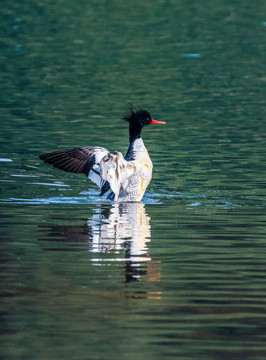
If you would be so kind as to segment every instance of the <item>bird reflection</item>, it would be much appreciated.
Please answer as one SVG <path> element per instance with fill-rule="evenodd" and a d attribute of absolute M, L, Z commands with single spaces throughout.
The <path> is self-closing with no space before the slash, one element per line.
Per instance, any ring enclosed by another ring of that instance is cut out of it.
<path fill-rule="evenodd" d="M 161 268 L 160 261 L 153 261 L 149 253 L 148 245 L 151 235 L 150 217 L 146 214 L 145 205 L 141 202 L 126 202 L 124 203 L 115 203 L 111 205 L 103 205 L 99 208 L 95 210 L 93 216 L 88 219 L 59 219 L 67 221 L 67 225 L 41 225 L 42 239 L 52 241 L 68 243 L 70 246 L 67 250 L 77 251 L 88 250 L 96 255 L 91 259 L 98 264 L 107 261 L 125 261 L 125 282 L 138 281 L 142 275 L 147 275 L 147 281 L 160 281 Z M 66 250 L 66 248 L 50 248 L 48 250 Z M 76 224 L 76 220 L 85 222 L 81 225 Z M 108 257 L 103 255 L 108 253 Z M 86 248 L 83 247 L 85 242 Z"/>
<path fill-rule="evenodd" d="M 88 228 L 91 228 L 91 251 L 102 253 L 102 252 L 119 251 L 126 246 L 127 252 L 129 251 L 131 257 L 135 257 L 135 260 L 142 260 L 144 259 L 139 257 L 147 252 L 147 244 L 150 240 L 150 218 L 146 213 L 145 208 L 143 203 L 115 203 L 110 209 L 109 213 L 100 211 L 87 221 Z"/>

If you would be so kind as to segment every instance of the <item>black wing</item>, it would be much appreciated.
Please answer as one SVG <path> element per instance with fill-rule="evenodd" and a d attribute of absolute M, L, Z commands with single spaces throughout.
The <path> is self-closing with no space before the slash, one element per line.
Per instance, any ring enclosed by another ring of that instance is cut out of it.
<path fill-rule="evenodd" d="M 101 179 L 100 172 L 100 162 L 103 157 L 109 153 L 109 151 L 102 147 L 78 147 L 69 149 L 61 150 L 39 156 L 41 160 L 61 170 L 74 173 L 83 173 L 101 188 L 101 195 L 102 195 L 109 190 L 109 183 Z"/>

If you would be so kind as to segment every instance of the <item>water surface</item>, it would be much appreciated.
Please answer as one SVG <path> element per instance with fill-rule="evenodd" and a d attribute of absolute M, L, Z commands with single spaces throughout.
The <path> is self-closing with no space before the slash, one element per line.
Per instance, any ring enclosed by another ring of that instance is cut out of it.
<path fill-rule="evenodd" d="M 1 10 L 0 94 L 1 120 L 0 176 L 1 242 L 1 352 L 4 359 L 162 359 L 167 358 L 190 359 L 266 359 L 265 316 L 266 312 L 265 181 L 266 177 L 265 154 L 265 3 L 244 1 L 221 3 L 217 1 L 198 2 L 170 1 L 124 3 L 119 1 L 85 2 L 11 2 Z M 98 197 L 98 189 L 83 176 L 62 172 L 40 162 L 38 154 L 76 146 L 98 145 L 126 153 L 128 141 L 128 128 L 119 118 L 130 102 L 147 108 L 155 119 L 168 122 L 165 126 L 144 128 L 143 137 L 154 165 L 153 178 L 142 201 L 138 203 L 115 204 Z"/>

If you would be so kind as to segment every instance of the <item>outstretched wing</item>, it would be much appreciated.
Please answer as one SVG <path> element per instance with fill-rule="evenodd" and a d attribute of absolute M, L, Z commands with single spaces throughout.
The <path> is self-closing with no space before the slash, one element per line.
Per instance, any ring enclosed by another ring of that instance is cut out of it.
<path fill-rule="evenodd" d="M 109 185 L 106 181 L 101 178 L 100 173 L 100 162 L 103 157 L 109 153 L 109 151 L 102 147 L 78 147 L 69 149 L 61 150 L 46 154 L 40 156 L 40 159 L 47 163 L 48 163 L 57 168 L 68 172 L 77 173 L 83 173 L 101 188 L 101 194 L 103 194 L 103 187 L 106 193 L 109 189 Z"/>

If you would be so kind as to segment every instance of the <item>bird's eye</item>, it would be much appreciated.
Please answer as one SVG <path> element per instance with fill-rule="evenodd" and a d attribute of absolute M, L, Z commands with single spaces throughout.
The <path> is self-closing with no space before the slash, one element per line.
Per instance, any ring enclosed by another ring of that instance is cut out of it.
<path fill-rule="evenodd" d="M 146 119 L 147 122 L 150 122 L 151 120 L 148 116 Z"/>

